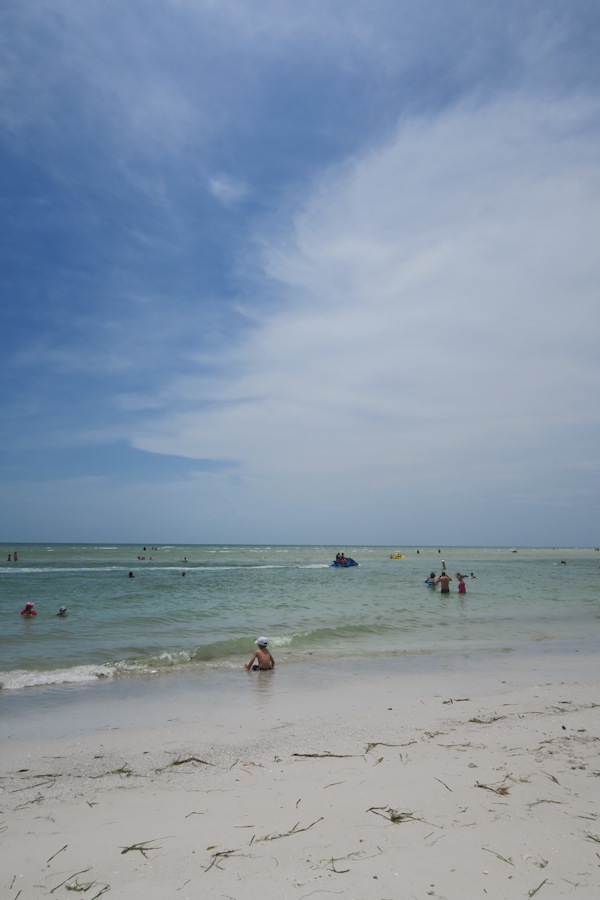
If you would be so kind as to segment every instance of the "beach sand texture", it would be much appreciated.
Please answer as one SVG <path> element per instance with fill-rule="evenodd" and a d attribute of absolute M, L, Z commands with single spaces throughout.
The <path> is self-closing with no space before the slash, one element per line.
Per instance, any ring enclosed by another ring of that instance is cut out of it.
<path fill-rule="evenodd" d="M 416 679 L 408 693 L 396 692 L 393 679 L 383 679 L 380 692 L 357 688 L 351 701 L 340 695 L 339 714 L 318 707 L 294 713 L 293 698 L 242 727 L 198 718 L 186 722 L 161 720 L 152 728 L 111 728 L 101 733 L 43 742 L 5 740 L 2 758 L 1 872 L 2 896 L 12 900 L 48 897 L 92 900 L 104 895 L 131 900 L 165 900 L 169 898 L 279 898 L 340 897 L 367 900 L 432 897 L 453 900 L 521 898 L 597 900 L 600 895 L 600 706 L 596 686 L 562 682 L 507 687 L 499 682 L 495 693 L 475 688 L 463 694 L 434 694 Z"/>

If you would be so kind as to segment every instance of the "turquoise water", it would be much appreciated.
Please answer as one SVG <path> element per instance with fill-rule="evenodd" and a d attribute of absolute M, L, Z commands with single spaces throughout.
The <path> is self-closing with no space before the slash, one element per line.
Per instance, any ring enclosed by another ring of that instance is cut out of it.
<path fill-rule="evenodd" d="M 463 548 L 411 548 L 381 547 L 149 545 L 31 545 L 18 546 L 18 562 L 0 562 L 0 683 L 5 691 L 42 685 L 93 682 L 99 679 L 135 677 L 198 669 L 238 669 L 251 654 L 256 636 L 266 634 L 278 665 L 305 660 L 464 652 L 521 650 L 541 644 L 583 646 L 598 643 L 600 620 L 600 552 L 591 549 Z M 454 579 L 449 597 L 427 588 L 423 582 L 431 570 L 440 573 L 442 558 L 449 573 L 466 572 L 467 595 L 458 595 Z M 361 564 L 351 569 L 333 569 L 329 565 L 340 548 Z M 23 620 L 18 611 L 31 599 L 39 612 L 35 619 Z M 55 616 L 61 604 L 70 612 L 66 619 Z M 0 559 L 6 560 L 15 547 L 5 547 Z M 399 549 L 405 559 L 389 559 Z"/>

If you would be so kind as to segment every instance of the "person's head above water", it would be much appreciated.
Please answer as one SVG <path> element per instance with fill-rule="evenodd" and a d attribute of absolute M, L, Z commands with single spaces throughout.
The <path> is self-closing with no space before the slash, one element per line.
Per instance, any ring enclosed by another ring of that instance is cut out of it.
<path fill-rule="evenodd" d="M 265 636 L 260 636 L 255 642 L 258 646 L 262 647 L 266 647 L 268 644 L 268 640 Z"/>

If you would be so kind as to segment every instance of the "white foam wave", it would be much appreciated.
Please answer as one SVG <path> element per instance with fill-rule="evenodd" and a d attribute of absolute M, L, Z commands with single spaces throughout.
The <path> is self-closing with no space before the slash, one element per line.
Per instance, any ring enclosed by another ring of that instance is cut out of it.
<path fill-rule="evenodd" d="M 4 690 L 17 690 L 29 687 L 34 687 L 46 685 L 72 684 L 92 682 L 99 679 L 112 678 L 115 670 L 107 666 L 94 666 L 79 666 L 64 670 L 53 670 L 45 672 L 28 672 L 21 670 L 17 670 L 6 672 L 0 672 L 0 687 Z"/>
<path fill-rule="evenodd" d="M 25 574 L 45 574 L 66 573 L 77 574 L 81 572 L 123 571 L 127 570 L 127 566 L 121 566 L 114 565 L 110 566 L 78 567 L 20 567 L 17 569 L 13 569 L 6 567 L 0 567 L 0 571 L 9 571 L 14 574 L 24 575 Z"/>
<path fill-rule="evenodd" d="M 274 647 L 280 647 L 289 646 L 292 642 L 294 638 L 294 635 L 280 635 L 269 639 L 270 645 Z"/>

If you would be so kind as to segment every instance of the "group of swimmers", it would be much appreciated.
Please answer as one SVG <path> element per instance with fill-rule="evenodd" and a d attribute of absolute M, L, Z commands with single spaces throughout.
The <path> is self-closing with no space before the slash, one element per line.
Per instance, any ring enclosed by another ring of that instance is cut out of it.
<path fill-rule="evenodd" d="M 20 611 L 20 615 L 25 618 L 32 618 L 38 615 L 33 602 L 29 601 L 25 605 Z M 61 606 L 56 616 L 64 618 L 68 616 L 68 612 L 66 606 Z"/>
<path fill-rule="evenodd" d="M 425 584 L 432 589 L 436 588 L 439 583 L 440 587 L 440 593 L 445 594 L 450 593 L 450 583 L 453 579 L 447 574 L 444 567 L 440 576 L 436 578 L 436 574 L 432 571 L 425 581 Z M 465 577 L 458 571 L 455 576 L 458 582 L 458 594 L 466 594 L 466 588 Z M 470 578 L 473 579 L 476 577 L 474 573 L 470 573 Z"/>

